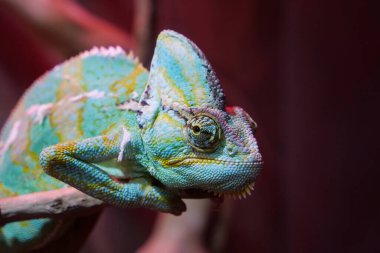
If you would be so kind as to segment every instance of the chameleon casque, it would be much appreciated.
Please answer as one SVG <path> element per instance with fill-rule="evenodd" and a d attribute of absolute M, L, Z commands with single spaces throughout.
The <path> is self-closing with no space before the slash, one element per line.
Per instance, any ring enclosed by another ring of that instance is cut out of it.
<path fill-rule="evenodd" d="M 179 215 L 187 207 L 176 193 L 175 189 L 197 189 L 210 191 L 219 195 L 244 195 L 250 191 L 261 168 L 262 160 L 254 134 L 256 124 L 244 110 L 238 107 L 226 107 L 223 91 L 217 78 L 209 63 L 196 45 L 183 36 L 173 31 L 165 30 L 159 34 L 149 73 L 131 54 L 125 54 L 120 47 L 94 48 L 57 66 L 37 80 L 23 96 L 2 129 L 0 141 L 0 197 L 5 197 L 60 188 L 70 185 L 109 204 L 121 207 L 143 207 Z M 21 251 L 46 243 L 46 235 L 60 226 L 57 221 L 50 219 L 37 219 L 7 224 L 0 229 L 0 251 Z M 130 179 L 125 183 L 120 183 L 118 179 Z M 160 182 L 161 186 L 153 184 L 154 180 Z"/>

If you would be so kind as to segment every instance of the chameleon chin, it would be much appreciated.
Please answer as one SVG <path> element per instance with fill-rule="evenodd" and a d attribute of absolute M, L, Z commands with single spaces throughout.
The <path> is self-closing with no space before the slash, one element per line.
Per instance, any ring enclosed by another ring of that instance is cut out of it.
<path fill-rule="evenodd" d="M 126 54 L 120 47 L 94 48 L 66 61 L 39 78 L 24 95 L 2 129 L 0 141 L 0 196 L 3 197 L 55 189 L 70 185 L 109 204 L 121 207 L 142 207 L 180 215 L 186 207 L 181 197 L 194 191 L 205 191 L 217 196 L 247 197 L 250 193 L 263 163 L 254 134 L 257 125 L 244 110 L 238 107 L 226 107 L 223 90 L 211 66 L 197 46 L 185 37 L 173 31 L 165 30 L 159 35 L 149 73 L 131 54 Z M 6 224 L 0 231 L 0 252 L 16 248 L 20 249 L 40 244 L 46 234 L 59 230 L 59 222 L 49 219 L 40 219 Z M 119 183 L 125 179 L 129 180 L 125 183 Z"/>

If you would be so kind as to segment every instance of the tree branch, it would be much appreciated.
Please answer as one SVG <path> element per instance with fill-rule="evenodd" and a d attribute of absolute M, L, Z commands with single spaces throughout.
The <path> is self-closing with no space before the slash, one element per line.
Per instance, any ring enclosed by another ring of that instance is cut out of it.
<path fill-rule="evenodd" d="M 0 224 L 2 225 L 10 222 L 40 218 L 52 218 L 61 217 L 67 215 L 73 216 L 83 214 L 85 209 L 86 210 L 85 214 L 91 213 L 97 211 L 106 205 L 101 201 L 83 193 L 71 187 L 42 192 L 38 192 L 14 197 L 0 198 Z"/>
<path fill-rule="evenodd" d="M 70 216 L 70 217 L 90 214 L 99 210 L 106 206 L 106 204 L 100 200 L 81 192 L 72 187 L 67 187 L 59 189 L 41 192 L 37 192 L 13 197 L 0 198 L 0 226 L 10 222 L 18 221 L 41 218 L 61 218 L 65 216 Z M 213 196 L 212 194 L 199 190 L 190 189 L 188 190 L 177 190 L 177 194 L 182 198 L 210 198 L 220 203 L 222 200 Z"/>

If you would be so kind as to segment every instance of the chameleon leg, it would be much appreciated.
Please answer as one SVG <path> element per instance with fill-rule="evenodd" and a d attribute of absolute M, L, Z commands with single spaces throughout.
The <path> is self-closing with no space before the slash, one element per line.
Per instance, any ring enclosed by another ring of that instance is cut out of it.
<path fill-rule="evenodd" d="M 109 175 L 94 164 L 94 163 L 117 158 L 120 150 L 119 150 L 121 139 L 120 134 L 96 137 L 78 141 L 74 141 L 55 145 L 44 149 L 40 155 L 40 162 L 46 173 L 94 197 L 116 206 L 125 207 L 145 207 L 165 212 L 169 212 L 177 215 L 181 213 L 186 209 L 185 205 L 181 199 L 168 191 L 155 186 L 150 185 L 149 180 L 142 178 L 136 179 L 124 184 L 118 183 L 111 179 Z"/>

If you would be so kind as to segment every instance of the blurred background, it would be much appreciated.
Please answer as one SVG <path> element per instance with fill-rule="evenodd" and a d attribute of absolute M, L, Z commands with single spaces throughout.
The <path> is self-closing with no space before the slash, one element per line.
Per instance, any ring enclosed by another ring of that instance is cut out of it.
<path fill-rule="evenodd" d="M 106 0 L 59 1 L 37 0 L 32 1 L 2 0 L 0 7 L 0 124 L 4 121 L 17 100 L 36 78 L 63 60 L 95 45 L 121 45 L 138 53 L 148 68 L 154 44 L 154 39 L 162 29 L 172 29 L 183 34 L 192 40 L 203 50 L 221 81 L 229 104 L 242 106 L 258 124 L 257 138 L 265 161 L 265 166 L 252 197 L 239 201 L 232 201 L 230 217 L 222 252 L 380 252 L 380 181 L 378 133 L 380 129 L 379 119 L 380 45 L 380 23 L 379 6 L 369 1 L 331 1 L 321 0 L 299 1 L 269 0 L 265 1 L 247 0 L 232 1 L 220 0 L 186 1 L 162 0 L 158 1 Z M 149 210 L 108 208 L 101 216 L 81 252 L 133 252 L 143 244 L 152 230 L 156 214 Z M 210 215 L 218 215 L 216 210 Z"/>

